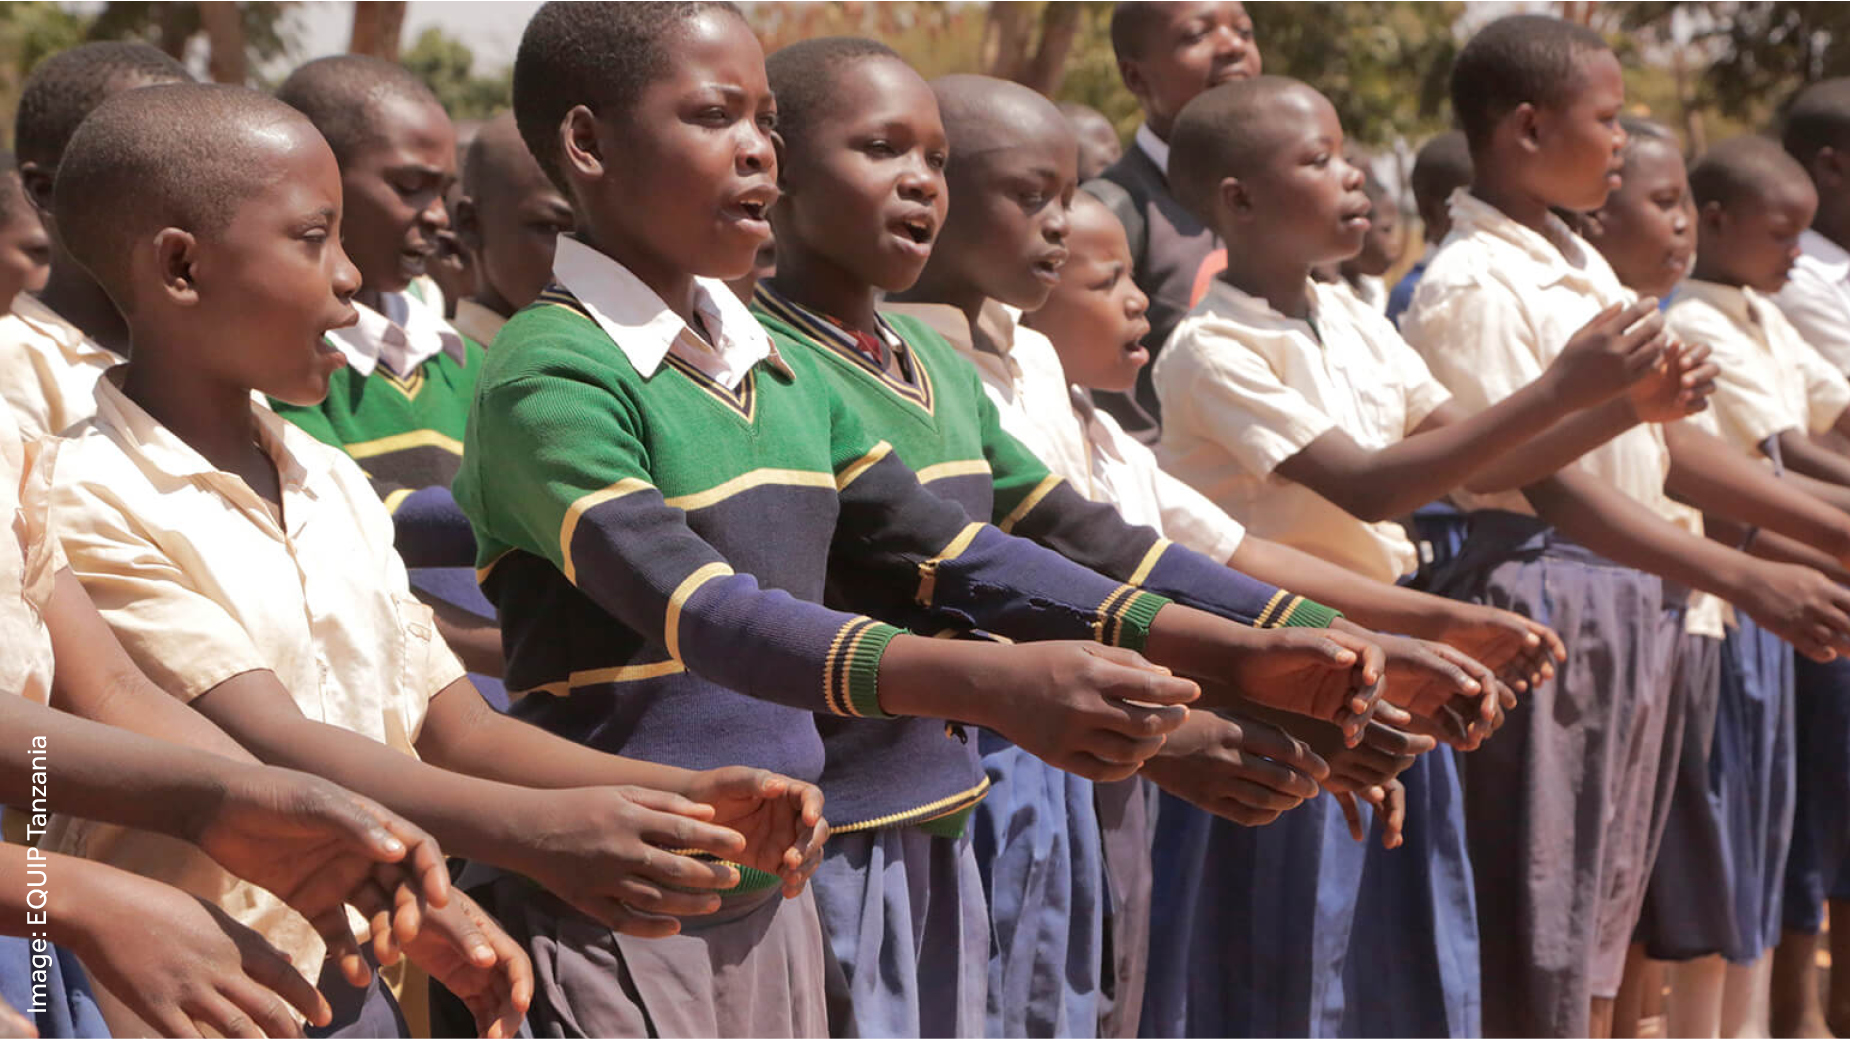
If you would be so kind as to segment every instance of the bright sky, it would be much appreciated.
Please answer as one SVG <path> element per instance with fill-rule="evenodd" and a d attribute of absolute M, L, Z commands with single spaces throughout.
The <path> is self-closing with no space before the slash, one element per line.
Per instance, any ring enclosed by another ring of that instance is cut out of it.
<path fill-rule="evenodd" d="M 512 62 L 521 32 L 533 11 L 541 5 L 537 0 L 412 0 L 407 7 L 401 42 L 408 48 L 425 28 L 436 25 L 468 46 L 475 53 L 477 74 L 488 74 Z M 310 0 L 297 8 L 294 15 L 300 27 L 301 61 L 345 51 L 351 31 L 353 4 L 344 0 Z"/>

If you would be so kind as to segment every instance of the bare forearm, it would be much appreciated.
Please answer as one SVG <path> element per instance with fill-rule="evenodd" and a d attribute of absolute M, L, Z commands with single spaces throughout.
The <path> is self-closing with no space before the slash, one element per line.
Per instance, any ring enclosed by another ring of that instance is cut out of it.
<path fill-rule="evenodd" d="M 254 762 L 254 758 L 218 727 L 153 684 L 136 665 L 96 610 L 75 574 L 66 568 L 57 575 L 54 593 L 44 617 L 56 661 L 52 693 L 54 705 L 74 715 L 169 743 L 198 749 L 239 761 Z"/>
<path fill-rule="evenodd" d="M 1824 481 L 1787 469 L 1780 475 L 1789 485 L 1842 512 L 1850 513 L 1850 487 Z"/>
<path fill-rule="evenodd" d="M 1850 488 L 1850 460 L 1811 439 L 1802 431 L 1790 430 L 1777 435 L 1784 465 L 1788 469 L 1820 481 Z"/>
<path fill-rule="evenodd" d="M 1832 558 L 1804 543 L 1774 532 L 1760 530 L 1748 541 L 1744 551 L 1757 558 L 1775 562 L 1800 564 L 1816 570 L 1840 584 L 1850 586 L 1850 572 L 1841 561 Z M 1731 544 L 1738 544 L 1748 533 L 1747 525 L 1720 518 L 1705 518 L 1712 528 L 1710 534 Z"/>
<path fill-rule="evenodd" d="M 1451 606 L 1451 601 L 1360 575 L 1308 553 L 1249 535 L 1228 561 L 1228 565 L 1260 580 L 1291 589 L 1296 593 L 1341 611 L 1345 616 L 1370 629 L 1436 639 L 1444 631 Z"/>
<path fill-rule="evenodd" d="M 296 769 L 324 777 L 395 810 L 428 831 L 448 853 L 519 869 L 512 855 L 521 821 L 543 810 L 544 801 L 525 788 L 479 779 L 432 766 L 357 733 L 305 718 L 295 708 L 273 674 L 260 671 L 236 677 L 203 694 L 195 703 L 266 763 Z"/>
<path fill-rule="evenodd" d="M 1724 516 L 1789 536 L 1836 560 L 1850 559 L 1850 515 L 1810 495 L 1716 437 L 1683 421 L 1664 427 L 1671 463 L 1666 489 L 1711 514 Z"/>
<path fill-rule="evenodd" d="M 1729 598 L 1740 588 L 1747 572 L 1743 554 L 1689 533 L 1664 520 L 1597 478 L 1569 469 L 1523 490 L 1538 514 L 1580 544 L 1626 566 L 1675 581 L 1683 585 Z"/>
<path fill-rule="evenodd" d="M 1509 450 L 1465 481 L 1465 486 L 1472 492 L 1484 494 L 1517 490 L 1550 476 L 1578 458 L 1636 425 L 1638 420 L 1628 399 L 1622 396 L 1592 408 L 1572 413 L 1555 422 L 1543 433 Z"/>
<path fill-rule="evenodd" d="M 0 731 L 13 736 L 0 744 L 0 801 L 30 811 L 27 822 L 36 829 L 39 807 L 55 812 L 188 838 L 203 811 L 222 796 L 228 777 L 252 766 L 87 720 L 16 697 L 0 697 Z"/>
<path fill-rule="evenodd" d="M 680 792 L 694 774 L 687 770 L 605 754 L 493 710 L 466 679 L 443 690 L 433 700 L 417 745 L 421 757 L 434 766 L 475 777 L 530 788 L 562 788 L 633 785 Z"/>

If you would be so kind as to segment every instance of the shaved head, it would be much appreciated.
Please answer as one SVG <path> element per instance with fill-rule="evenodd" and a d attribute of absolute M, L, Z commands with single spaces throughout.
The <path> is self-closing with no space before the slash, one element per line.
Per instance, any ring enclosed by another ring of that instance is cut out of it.
<path fill-rule="evenodd" d="M 1748 201 L 1781 200 L 1813 190 L 1807 170 L 1776 141 L 1760 135 L 1744 135 L 1716 144 L 1690 168 L 1689 177 L 1692 196 L 1699 207 L 1715 202 L 1727 210 Z"/>
<path fill-rule="evenodd" d="M 1205 223 L 1212 223 L 1213 204 L 1218 185 L 1224 178 L 1244 178 L 1263 165 L 1318 108 L 1330 105 L 1318 91 L 1296 80 L 1280 76 L 1261 76 L 1246 80 L 1237 80 L 1206 90 L 1183 108 L 1171 133 L 1168 175 L 1175 198 Z"/>
<path fill-rule="evenodd" d="M 952 165 L 964 158 L 974 158 L 986 152 L 1013 147 L 1027 140 L 1074 139 L 1071 127 L 1056 105 L 1029 87 L 1008 80 L 972 74 L 947 75 L 932 82 L 950 145 Z"/>
<path fill-rule="evenodd" d="M 505 112 L 481 126 L 465 152 L 461 181 L 463 194 L 478 200 L 518 197 L 534 190 L 550 190 L 550 182 L 522 138 L 515 118 L 511 112 Z"/>
<path fill-rule="evenodd" d="M 304 113 L 324 136 L 343 164 L 377 136 L 378 115 L 384 103 L 396 100 L 441 107 L 433 92 L 413 73 L 396 63 L 365 55 L 349 54 L 320 58 L 298 67 L 278 88 L 276 97 Z"/>
<path fill-rule="evenodd" d="M 271 184 L 277 175 L 264 158 L 300 147 L 305 138 L 321 142 L 315 127 L 298 111 L 268 96 L 240 86 L 178 82 L 123 92 L 105 100 L 79 127 L 66 148 L 55 183 L 54 212 L 66 247 L 126 313 L 131 307 L 126 276 L 135 246 L 166 227 L 175 227 L 203 237 L 222 232 L 248 198 Z"/>

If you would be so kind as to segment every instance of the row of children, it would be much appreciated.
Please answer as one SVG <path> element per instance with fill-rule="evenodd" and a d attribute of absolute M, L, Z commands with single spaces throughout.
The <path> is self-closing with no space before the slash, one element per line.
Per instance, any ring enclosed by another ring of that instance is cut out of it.
<path fill-rule="evenodd" d="M 46 845 L 189 891 L 220 913 L 220 933 L 282 950 L 295 971 L 169 961 L 107 929 L 160 927 L 159 912 L 63 917 L 117 1031 L 292 1031 L 277 997 L 353 1036 L 405 1028 L 335 909 L 355 905 L 380 965 L 407 954 L 435 979 L 435 1029 L 587 1035 L 1502 1033 L 1577 1035 L 1604 1028 L 1640 914 L 1672 931 L 1711 918 L 1741 944 L 1669 955 L 1764 949 L 1778 912 L 1784 639 L 1821 662 L 1850 647 L 1849 524 L 1826 488 L 1771 475 L 1726 424 L 1699 426 L 1742 377 L 1707 354 L 1772 321 L 1740 319 L 1678 338 L 1550 208 L 1578 212 L 1615 256 L 1666 203 L 1633 185 L 1617 60 L 1596 35 L 1547 18 L 1499 20 L 1460 53 L 1453 98 L 1475 168 L 1397 331 L 1357 297 L 1309 276 L 1362 250 L 1372 207 L 1330 104 L 1303 83 L 1266 77 L 1239 4 L 1121 4 L 1112 42 L 1147 119 L 1131 150 L 1079 193 L 1077 136 L 1056 107 L 1024 88 L 976 76 L 926 82 L 879 43 L 816 39 L 764 57 L 737 10 L 721 4 L 546 5 L 526 28 L 515 67 L 515 111 L 471 142 L 454 206 L 455 131 L 428 91 L 395 65 L 351 57 L 310 62 L 269 97 L 199 84 L 148 47 L 92 44 L 48 59 L 26 84 L 17 130 L 22 190 L 49 219 L 51 283 L 13 302 L 0 378 L 19 425 L 20 640 L 45 678 L 24 692 L 75 714 L 237 756 L 244 828 L 314 847 L 256 862 L 190 790 L 138 808 L 127 734 L 59 730 Z M 1711 156 L 1728 259 L 1806 225 L 1744 218 L 1776 179 L 1745 147 Z M 1424 593 L 1405 586 L 1419 559 L 1397 518 L 1446 493 L 1473 509 L 1470 544 Z M 420 281 L 453 217 L 476 274 L 467 299 L 441 301 Z M 1162 414 L 1161 460 L 1095 404 L 1088 388 L 1135 420 Z M 513 692 L 512 717 L 492 711 L 464 670 Z M 450 887 L 437 847 L 469 861 Z M 776 264 L 749 283 L 774 229 Z"/>

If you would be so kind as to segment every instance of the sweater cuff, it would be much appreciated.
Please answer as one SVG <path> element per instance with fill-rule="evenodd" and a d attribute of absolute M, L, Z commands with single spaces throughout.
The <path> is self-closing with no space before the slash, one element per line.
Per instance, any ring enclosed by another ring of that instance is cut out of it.
<path fill-rule="evenodd" d="M 1280 628 L 1291 627 L 1314 628 L 1328 628 L 1342 613 L 1301 596 L 1286 593 L 1281 590 L 1254 623 L 1257 628 Z"/>
<path fill-rule="evenodd" d="M 902 629 L 889 625 L 876 623 L 869 626 L 855 636 L 852 644 L 847 651 L 846 683 L 849 713 L 857 717 L 880 718 L 893 718 L 881 706 L 878 694 L 879 669 L 886 649 L 893 639 L 902 633 Z"/>
<path fill-rule="evenodd" d="M 1173 601 L 1160 595 L 1139 590 L 1134 592 L 1120 605 L 1112 609 L 1106 625 L 1104 643 L 1140 652 L 1144 649 L 1152 626 L 1158 612 Z"/>

